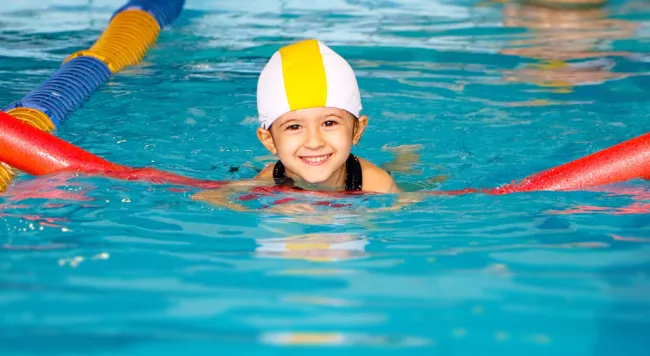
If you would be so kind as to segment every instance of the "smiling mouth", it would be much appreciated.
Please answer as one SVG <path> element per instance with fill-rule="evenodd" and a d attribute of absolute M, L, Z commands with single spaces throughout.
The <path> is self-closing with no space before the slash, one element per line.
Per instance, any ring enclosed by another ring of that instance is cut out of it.
<path fill-rule="evenodd" d="M 305 164 L 313 166 L 319 166 L 325 163 L 332 155 L 333 154 L 326 154 L 328 155 L 312 156 L 300 156 L 300 158 Z"/>

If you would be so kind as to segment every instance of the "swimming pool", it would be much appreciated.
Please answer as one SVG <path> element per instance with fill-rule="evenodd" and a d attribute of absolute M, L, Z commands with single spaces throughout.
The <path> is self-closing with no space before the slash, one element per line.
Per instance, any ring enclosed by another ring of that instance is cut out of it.
<path fill-rule="evenodd" d="M 194 190 L 101 178 L 57 176 L 35 178 L 22 175 L 0 199 L 0 244 L 3 257 L 0 261 L 0 351 L 4 354 L 212 354 L 330 352 L 426 353 L 450 355 L 502 354 L 559 355 L 646 355 L 650 330 L 650 249 L 649 188 L 639 180 L 617 186 L 614 192 L 527 193 L 504 196 L 432 196 L 399 212 L 367 213 L 364 207 L 386 205 L 388 198 L 351 199 L 354 208 L 294 216 L 218 209 L 189 199 Z M 387 167 L 406 190 L 493 187 L 591 153 L 648 131 L 646 124 L 650 65 L 647 58 L 650 3 L 614 1 L 605 10 L 570 15 L 534 8 L 469 1 L 332 1 L 325 5 L 309 1 L 252 1 L 244 5 L 226 1 L 189 0 L 180 19 L 162 34 L 142 64 L 116 75 L 57 131 L 58 136 L 114 162 L 135 166 L 151 166 L 198 178 L 222 180 L 252 177 L 270 158 L 254 136 L 256 75 L 277 47 L 305 37 L 317 37 L 346 57 L 357 71 L 370 126 L 355 154 Z M 31 0 L 0 9 L 0 103 L 15 101 L 50 75 L 68 54 L 91 45 L 122 1 Z M 545 29 L 540 19 L 556 20 Z"/>

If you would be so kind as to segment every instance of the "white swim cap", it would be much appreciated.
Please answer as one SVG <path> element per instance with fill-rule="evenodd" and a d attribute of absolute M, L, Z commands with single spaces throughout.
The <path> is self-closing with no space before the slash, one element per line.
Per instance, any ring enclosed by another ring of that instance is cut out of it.
<path fill-rule="evenodd" d="M 300 109 L 319 107 L 329 107 L 343 109 L 358 117 L 362 108 L 360 97 L 360 93 L 354 72 L 347 61 L 328 47 L 316 40 L 306 40 L 282 48 L 273 55 L 260 74 L 257 89 L 257 102 L 259 117 L 262 127 L 268 129 L 277 118 L 286 113 Z"/>

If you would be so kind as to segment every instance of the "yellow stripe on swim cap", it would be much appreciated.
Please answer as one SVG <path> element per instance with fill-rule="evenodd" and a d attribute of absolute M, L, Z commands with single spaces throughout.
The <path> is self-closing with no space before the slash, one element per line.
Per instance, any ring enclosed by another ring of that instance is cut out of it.
<path fill-rule="evenodd" d="M 282 67 L 285 90 L 289 105 L 291 111 L 295 110 L 316 107 L 322 107 L 326 106 L 327 94 L 327 84 L 325 70 L 319 44 L 317 40 L 307 40 L 284 47 L 279 50 L 282 61 Z"/>

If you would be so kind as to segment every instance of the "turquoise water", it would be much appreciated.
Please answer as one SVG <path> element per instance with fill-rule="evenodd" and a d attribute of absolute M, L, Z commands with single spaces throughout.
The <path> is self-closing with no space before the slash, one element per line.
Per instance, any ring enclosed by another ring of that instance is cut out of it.
<path fill-rule="evenodd" d="M 22 175 L 0 199 L 0 349 L 1 355 L 135 355 L 355 353 L 467 355 L 648 355 L 650 322 L 650 189 L 645 181 L 628 182 L 604 192 L 536 193 L 501 196 L 431 196 L 400 211 L 369 213 L 364 207 L 386 205 L 388 198 L 351 199 L 352 209 L 327 209 L 316 214 L 282 215 L 262 211 L 232 212 L 189 199 L 196 190 L 98 178 L 62 175 L 36 178 Z M 496 186 L 597 151 L 648 131 L 647 114 L 650 104 L 650 2 L 614 1 L 600 12 L 562 13 L 511 4 L 467 1 L 307 1 L 258 0 L 244 4 L 228 1 L 188 0 L 186 10 L 174 27 L 163 32 L 143 64 L 116 75 L 60 128 L 56 135 L 109 160 L 132 166 L 151 166 L 194 177 L 217 180 L 247 178 L 272 160 L 255 138 L 255 79 L 268 57 L 282 45 L 306 37 L 317 37 L 348 58 L 357 73 L 370 126 L 355 154 L 390 168 L 400 185 L 409 191 Z M 17 100 L 52 73 L 67 54 L 91 46 L 121 1 L 34 0 L 5 4 L 0 11 L 0 104 Z"/>

